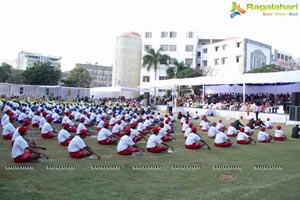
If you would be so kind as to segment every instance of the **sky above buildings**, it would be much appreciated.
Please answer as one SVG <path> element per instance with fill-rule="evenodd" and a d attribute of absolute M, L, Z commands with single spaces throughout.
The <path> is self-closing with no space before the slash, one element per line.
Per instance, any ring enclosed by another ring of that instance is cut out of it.
<path fill-rule="evenodd" d="M 16 59 L 19 51 L 26 51 L 63 57 L 62 66 L 63 71 L 72 69 L 76 63 L 96 63 L 106 66 L 111 66 L 113 62 L 113 54 L 116 38 L 125 32 L 132 31 L 142 34 L 147 31 L 179 29 L 186 30 L 197 29 L 201 38 L 211 38 L 244 37 L 268 44 L 275 48 L 291 54 L 295 57 L 300 57 L 299 34 L 300 10 L 279 10 L 266 10 L 265 13 L 273 14 L 273 16 L 264 16 L 263 11 L 251 10 L 246 4 L 261 5 L 296 5 L 300 2 L 295 0 L 246 0 L 235 1 L 229 0 L 211 0 L 207 1 L 197 0 L 112 0 L 105 1 L 101 0 L 11 0 L 7 1 L 3 0 L 0 4 L 1 11 L 0 16 L 0 62 Z M 244 15 L 237 7 L 233 7 L 232 2 L 236 2 L 245 11 Z M 241 13 L 231 19 L 230 15 L 235 12 Z M 290 17 L 289 12 L 298 14 Z M 277 12 L 284 16 L 274 16 Z M 300 5 L 296 8 L 300 9 Z"/>

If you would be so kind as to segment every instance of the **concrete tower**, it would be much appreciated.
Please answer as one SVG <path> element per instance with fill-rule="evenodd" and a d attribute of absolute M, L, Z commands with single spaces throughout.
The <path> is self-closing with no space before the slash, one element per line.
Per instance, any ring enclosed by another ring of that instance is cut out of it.
<path fill-rule="evenodd" d="M 112 75 L 112 87 L 133 87 L 135 88 L 140 85 L 141 64 L 142 60 L 142 41 L 141 37 L 138 33 L 132 32 L 128 32 L 123 34 L 116 39 L 116 46 L 115 51 L 113 68 Z"/>

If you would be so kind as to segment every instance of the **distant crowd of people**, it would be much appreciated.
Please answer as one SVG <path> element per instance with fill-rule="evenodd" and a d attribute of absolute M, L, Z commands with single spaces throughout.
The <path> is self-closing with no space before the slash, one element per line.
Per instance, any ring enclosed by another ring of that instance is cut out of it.
<path fill-rule="evenodd" d="M 276 113 L 281 105 L 284 113 L 288 113 L 288 106 L 291 101 L 291 96 L 289 93 L 283 94 L 262 93 L 258 94 L 251 94 L 245 95 L 245 105 L 243 105 L 243 95 L 239 93 L 219 93 L 217 94 L 205 94 L 204 97 L 200 95 L 190 95 L 182 96 L 177 98 L 177 106 L 199 108 L 214 109 L 242 111 L 243 107 L 249 112 L 256 112 L 257 106 L 259 106 L 259 111 L 267 113 Z M 157 97 L 157 103 L 166 105 L 168 103 L 169 97 L 164 96 L 162 97 Z"/>

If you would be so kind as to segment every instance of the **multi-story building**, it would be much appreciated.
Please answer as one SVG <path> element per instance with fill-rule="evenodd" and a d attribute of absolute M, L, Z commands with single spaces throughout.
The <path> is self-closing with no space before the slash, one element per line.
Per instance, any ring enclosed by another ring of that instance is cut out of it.
<path fill-rule="evenodd" d="M 295 59 L 294 60 L 292 54 L 284 52 L 285 51 L 279 51 L 281 50 L 274 49 L 273 57 L 272 62 L 274 64 L 286 69 L 287 70 L 297 70 L 299 66 Z"/>
<path fill-rule="evenodd" d="M 86 69 L 87 71 L 88 69 L 89 75 L 90 75 L 92 79 L 90 87 L 108 87 L 112 86 L 112 67 L 110 66 L 102 66 L 95 64 L 76 64 L 76 67 L 81 67 Z"/>
<path fill-rule="evenodd" d="M 156 51 L 161 47 L 161 54 L 166 54 L 170 56 L 171 60 L 169 66 L 163 64 L 159 64 L 157 68 L 157 75 L 155 78 L 155 73 L 153 68 L 148 71 L 144 65 L 141 71 L 141 80 L 140 84 L 142 88 L 150 87 L 150 81 L 155 80 L 162 80 L 166 79 L 166 71 L 168 67 L 174 67 L 173 63 L 175 59 L 179 62 L 183 62 L 188 65 L 194 68 L 197 66 L 196 59 L 197 55 L 198 37 L 196 30 L 189 30 L 185 31 L 172 29 L 174 30 L 152 31 L 147 31 L 142 34 L 143 48 L 143 55 L 146 55 L 146 51 L 152 48 Z M 154 91 L 150 91 L 153 95 Z"/>
<path fill-rule="evenodd" d="M 32 53 L 24 51 L 20 51 L 18 57 L 18 65 L 17 69 L 22 70 L 26 70 L 26 69 L 31 67 L 37 62 L 50 62 L 54 67 L 61 68 L 61 63 L 62 57 L 56 56 L 52 56 L 48 55 L 48 56 L 36 53 Z"/>
<path fill-rule="evenodd" d="M 153 48 L 156 52 L 160 47 L 161 51 L 161 54 L 166 54 L 171 57 L 170 63 L 168 65 L 160 63 L 158 64 L 156 74 L 153 68 L 148 71 L 145 66 L 141 66 L 140 83 L 140 88 L 151 88 L 150 94 L 163 95 L 165 94 L 165 90 L 161 88 L 155 89 L 150 85 L 151 81 L 158 80 L 162 80 L 166 79 L 166 70 L 170 67 L 174 67 L 173 63 L 175 59 L 180 62 L 184 61 L 184 64 L 194 68 L 198 67 L 203 70 L 206 75 L 211 76 L 238 75 L 262 66 L 271 64 L 275 62 L 280 63 L 291 63 L 291 56 L 275 50 L 274 55 L 272 55 L 272 46 L 261 42 L 246 38 L 237 37 L 224 39 L 225 38 L 200 38 L 200 37 L 196 29 L 179 30 L 173 29 L 157 31 L 147 31 L 137 35 L 136 33 L 133 35 L 135 40 L 139 41 L 139 37 L 142 36 L 142 57 L 147 54 L 147 50 Z M 128 60 L 131 51 L 129 47 L 130 43 L 126 43 L 122 44 L 122 48 L 116 47 L 116 55 L 119 55 L 121 51 L 125 50 L 128 54 Z M 115 58 L 115 66 L 121 66 L 120 63 L 124 56 L 120 58 Z M 114 78 L 115 85 L 118 85 L 120 81 Z M 131 35 L 124 35 L 127 37 L 132 36 L 133 31 Z M 141 63 L 144 61 L 141 58 Z M 115 70 L 116 75 L 118 70 Z M 125 77 L 127 78 L 127 80 L 132 78 Z M 123 40 L 123 37 L 119 37 Z"/>
<path fill-rule="evenodd" d="M 235 37 L 237 38 L 232 38 L 214 42 L 213 40 L 208 44 L 199 39 L 200 61 L 200 66 L 203 70 L 208 72 L 208 75 L 231 75 L 240 74 L 265 65 L 271 64 L 272 56 L 272 46 L 259 42 L 245 38 Z"/>

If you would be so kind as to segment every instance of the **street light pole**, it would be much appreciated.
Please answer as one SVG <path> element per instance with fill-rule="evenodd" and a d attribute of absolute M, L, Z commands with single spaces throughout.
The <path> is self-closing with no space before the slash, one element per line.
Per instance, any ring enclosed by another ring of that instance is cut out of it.
<path fill-rule="evenodd" d="M 176 77 L 177 73 L 177 66 L 175 65 L 174 67 L 175 79 L 178 77 Z M 176 92 L 177 94 L 176 86 L 175 84 L 175 94 L 177 97 Z"/>

